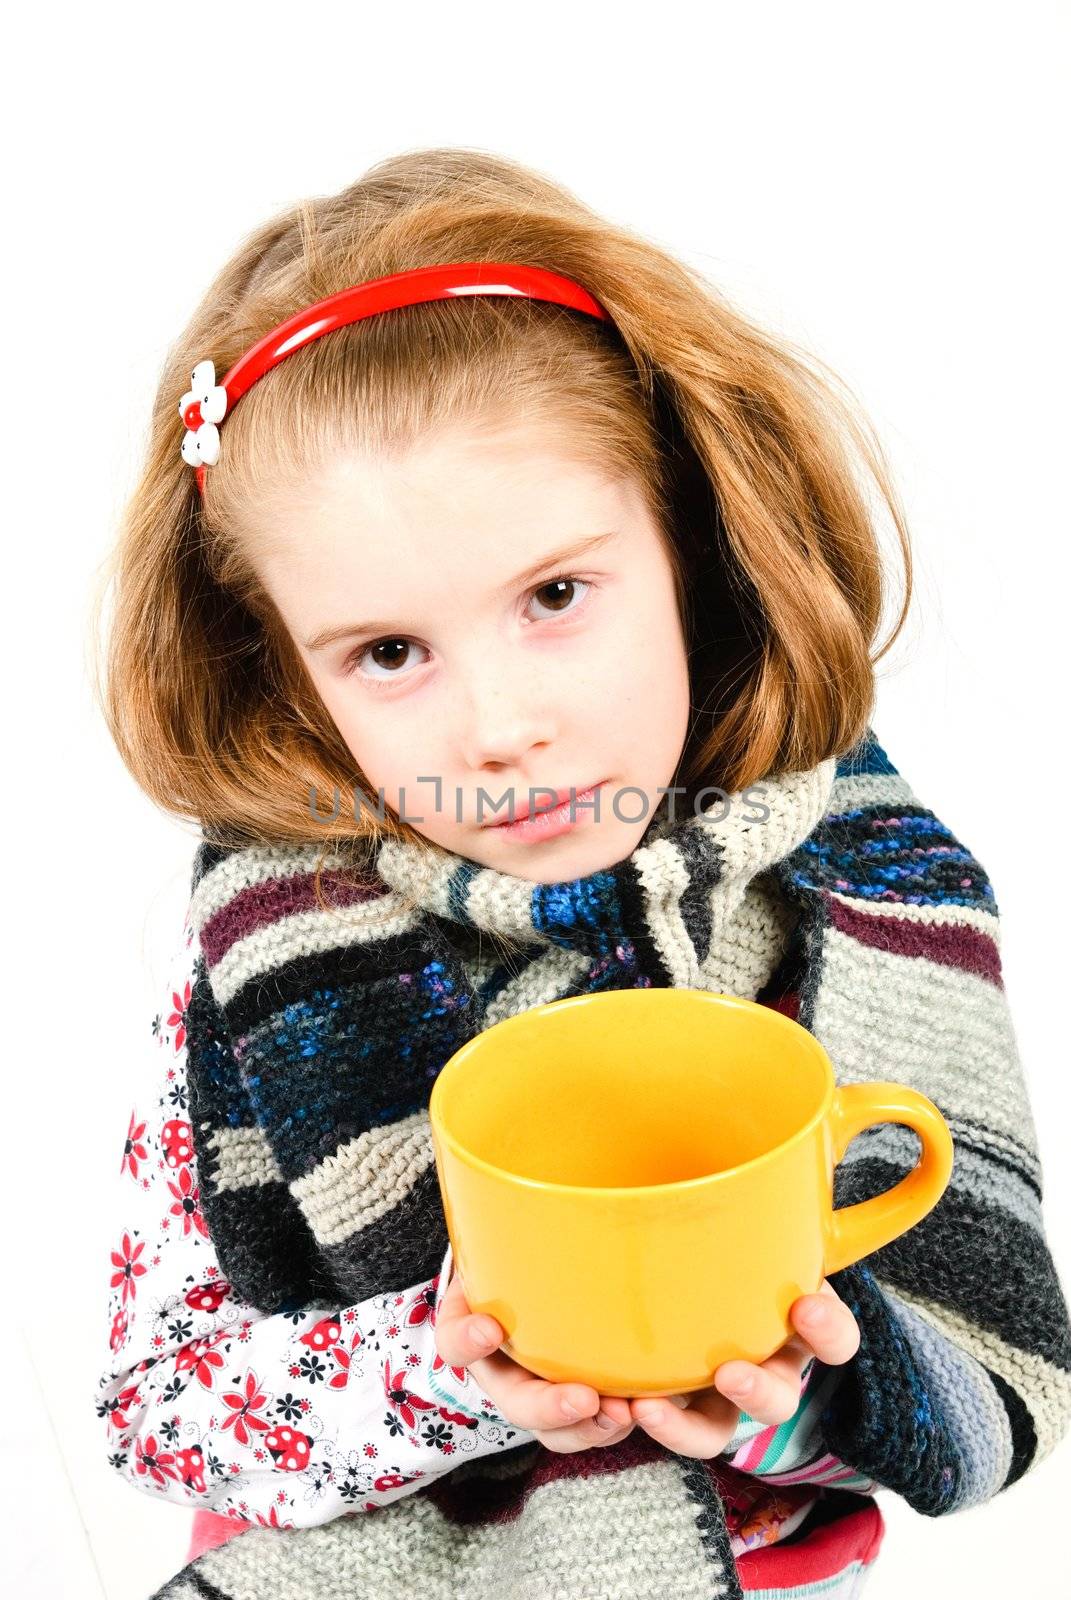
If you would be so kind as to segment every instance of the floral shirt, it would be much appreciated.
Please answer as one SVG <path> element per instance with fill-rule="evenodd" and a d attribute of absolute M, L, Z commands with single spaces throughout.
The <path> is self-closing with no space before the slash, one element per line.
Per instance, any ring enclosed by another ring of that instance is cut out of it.
<path fill-rule="evenodd" d="M 108 1361 L 95 1394 L 111 1466 L 139 1489 L 252 1524 L 295 1528 L 387 1504 L 468 1458 L 517 1447 L 535 1436 L 508 1423 L 465 1367 L 447 1366 L 436 1350 L 433 1329 L 452 1266 L 449 1247 L 436 1276 L 350 1306 L 327 1302 L 294 1312 L 267 1314 L 240 1299 L 224 1278 L 200 1206 L 197 1164 L 188 1117 L 184 1020 L 200 950 L 188 916 L 137 1080 L 119 1164 L 117 1218 L 111 1243 L 107 1306 Z M 721 1459 L 745 1473 L 770 1475 L 771 1485 L 833 1483 L 865 1490 L 875 1486 L 823 1452 L 815 1428 L 824 1381 L 836 1375 L 816 1363 L 804 1384 L 800 1409 L 790 1423 L 771 1429 L 744 1414 Z M 777 1537 L 802 1517 L 815 1497 L 745 1496 L 762 1537 L 741 1524 L 734 1541 L 741 1550 Z"/>

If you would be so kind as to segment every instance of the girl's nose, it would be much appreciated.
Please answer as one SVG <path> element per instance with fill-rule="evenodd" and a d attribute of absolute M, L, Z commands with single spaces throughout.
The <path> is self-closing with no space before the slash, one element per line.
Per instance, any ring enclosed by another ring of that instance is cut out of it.
<path fill-rule="evenodd" d="M 533 748 L 552 741 L 554 736 L 552 720 L 537 682 L 533 682 L 530 671 L 516 675 L 484 665 L 479 684 L 472 686 L 466 696 L 461 716 L 461 756 L 472 771 L 491 766 L 509 769 L 523 765 L 526 757 Z"/>

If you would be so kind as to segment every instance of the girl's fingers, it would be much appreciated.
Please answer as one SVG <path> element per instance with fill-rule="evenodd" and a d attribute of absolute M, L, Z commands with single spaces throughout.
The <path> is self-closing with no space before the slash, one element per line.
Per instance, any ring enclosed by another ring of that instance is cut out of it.
<path fill-rule="evenodd" d="M 829 1366 L 844 1364 L 854 1356 L 860 1346 L 860 1333 L 854 1316 L 826 1280 L 817 1294 L 800 1297 L 790 1309 L 790 1320 L 798 1332 L 761 1365 L 740 1361 L 724 1363 L 714 1375 L 715 1386 L 742 1410 L 767 1425 L 777 1425 L 790 1419 L 799 1408 L 802 1373 L 812 1357 Z"/>
<path fill-rule="evenodd" d="M 667 1448 L 704 1459 L 720 1452 L 736 1428 L 741 1409 L 765 1425 L 778 1425 L 792 1417 L 799 1406 L 801 1374 L 812 1357 L 830 1366 L 850 1361 L 860 1346 L 860 1333 L 853 1314 L 825 1279 L 818 1293 L 801 1297 L 792 1305 L 789 1319 L 798 1332 L 761 1366 L 743 1361 L 726 1362 L 714 1374 L 714 1386 L 698 1393 L 663 1397 L 658 1401 L 600 1396 L 589 1384 L 554 1384 L 531 1373 L 496 1348 L 505 1336 L 501 1325 L 489 1316 L 471 1314 L 458 1275 L 453 1272 L 437 1311 L 435 1342 L 440 1355 L 448 1364 L 468 1367 L 479 1385 L 514 1426 L 535 1433 L 556 1433 L 564 1448 L 613 1442 L 636 1422 Z M 616 1430 L 600 1428 L 595 1419 L 598 1412 L 618 1425 Z M 657 1423 L 648 1414 L 655 1404 L 662 1412 Z M 477 1335 L 486 1330 L 491 1343 L 481 1342 Z"/>
<path fill-rule="evenodd" d="M 691 1394 L 630 1400 L 631 1415 L 649 1435 L 669 1449 L 681 1454 L 701 1459 L 710 1459 L 722 1451 L 735 1430 L 738 1422 L 738 1408 L 715 1389 L 708 1389 Z"/>
<path fill-rule="evenodd" d="M 516 1426 L 527 1431 L 543 1430 L 566 1426 L 595 1415 L 599 1409 L 599 1396 L 591 1386 L 576 1383 L 556 1384 L 536 1376 L 501 1352 L 494 1353 L 469 1364 L 473 1378 L 495 1404 L 497 1409 Z"/>
<path fill-rule="evenodd" d="M 504 1330 L 496 1320 L 486 1315 L 474 1315 L 470 1313 L 461 1281 L 456 1272 L 452 1272 L 447 1288 L 439 1304 L 435 1327 L 435 1343 L 439 1354 L 448 1365 L 464 1366 L 495 1349 L 504 1337 Z M 479 1337 L 483 1332 L 489 1336 L 485 1341 Z"/>
<path fill-rule="evenodd" d="M 597 1422 L 599 1417 L 608 1418 L 618 1426 L 628 1428 L 635 1424 L 631 1412 L 630 1403 L 627 1398 L 612 1396 L 600 1396 L 599 1412 L 596 1419 Z M 611 1431 L 600 1428 L 600 1432 Z"/>
<path fill-rule="evenodd" d="M 467 1367 L 475 1380 L 499 1410 L 516 1427 L 529 1431 L 563 1428 L 594 1417 L 600 1408 L 600 1396 L 591 1386 L 578 1383 L 555 1384 L 538 1377 L 494 1347 L 504 1338 L 504 1331 L 494 1318 L 470 1313 L 459 1276 L 453 1273 L 438 1308 L 435 1330 L 435 1345 L 446 1364 Z M 630 1417 L 620 1409 L 628 1403 L 618 1401 L 610 1413 L 620 1423 L 628 1424 Z M 475 1334 L 485 1325 L 493 1334 L 492 1346 L 479 1342 Z"/>
<path fill-rule="evenodd" d="M 470 1369 L 477 1384 L 491 1398 L 499 1412 L 519 1428 L 544 1436 L 543 1442 L 553 1448 L 570 1450 L 616 1442 L 635 1426 L 627 1397 L 601 1396 L 592 1387 L 577 1383 L 557 1384 L 539 1378 L 499 1351 L 473 1364 Z"/>
<path fill-rule="evenodd" d="M 631 1402 L 633 1417 L 660 1442 L 682 1453 L 707 1458 L 720 1452 L 736 1430 L 741 1410 L 768 1427 L 789 1420 L 798 1410 L 801 1389 L 800 1376 L 812 1354 L 805 1342 L 795 1336 L 761 1366 L 738 1360 L 725 1363 L 715 1371 L 713 1387 L 686 1395 L 673 1395 L 657 1401 L 638 1399 Z M 659 1422 L 652 1421 L 651 1406 L 657 1406 L 661 1414 Z M 684 1410 L 684 1416 L 673 1416 L 669 1402 Z"/>
<path fill-rule="evenodd" d="M 791 1340 L 791 1351 L 787 1345 L 761 1365 L 736 1360 L 722 1364 L 714 1374 L 715 1388 L 736 1408 L 768 1426 L 778 1425 L 790 1419 L 797 1411 L 800 1401 L 802 1370 L 812 1354 L 808 1349 L 797 1347 Z"/>
<path fill-rule="evenodd" d="M 706 1459 L 721 1452 L 737 1428 L 741 1410 L 765 1425 L 778 1425 L 792 1417 L 799 1406 L 800 1374 L 812 1355 L 802 1340 L 792 1339 L 762 1366 L 742 1361 L 727 1362 L 716 1370 L 714 1387 L 688 1394 L 667 1396 L 656 1401 L 641 1399 L 631 1401 L 632 1416 L 657 1440 L 677 1452 Z M 660 1412 L 656 1421 L 652 1414 L 654 1407 Z"/>
<path fill-rule="evenodd" d="M 600 1397 L 598 1414 L 574 1424 L 542 1431 L 534 1430 L 536 1436 L 545 1447 L 557 1453 L 571 1453 L 581 1449 L 600 1448 L 620 1443 L 637 1425 L 631 1415 L 628 1399 L 619 1397 Z"/>
<path fill-rule="evenodd" d="M 852 1359 L 860 1347 L 861 1335 L 854 1315 L 825 1279 L 819 1293 L 799 1297 L 790 1308 L 790 1321 L 818 1359 L 827 1365 L 841 1365 Z"/>

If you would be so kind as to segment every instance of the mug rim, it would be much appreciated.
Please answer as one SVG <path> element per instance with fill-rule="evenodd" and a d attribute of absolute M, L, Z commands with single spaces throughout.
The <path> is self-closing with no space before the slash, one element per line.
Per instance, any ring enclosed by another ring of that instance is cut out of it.
<path fill-rule="evenodd" d="M 569 1184 L 525 1177 L 490 1162 L 466 1149 L 445 1127 L 440 1113 L 446 1090 L 440 1088 L 445 1073 L 475 1049 L 490 1030 L 486 1028 L 464 1043 L 444 1064 L 433 1083 L 427 1110 L 434 1139 L 438 1137 L 458 1160 L 486 1174 L 534 1190 L 589 1196 L 636 1196 L 689 1191 L 757 1168 L 799 1145 L 828 1115 L 837 1085 L 834 1069 L 827 1051 L 811 1031 L 782 1012 L 755 1001 L 721 992 L 665 986 L 654 989 L 607 990 L 543 1003 L 493 1025 L 498 1027 L 521 1021 L 549 1008 L 649 993 L 687 994 L 733 1007 L 763 1012 L 765 1017 L 778 1019 L 777 1024 L 802 1033 L 810 1043 L 808 1048 L 824 1069 L 825 1085 L 818 1108 L 799 1129 L 771 1149 L 719 1171 L 665 1183 L 621 1186 Z"/>

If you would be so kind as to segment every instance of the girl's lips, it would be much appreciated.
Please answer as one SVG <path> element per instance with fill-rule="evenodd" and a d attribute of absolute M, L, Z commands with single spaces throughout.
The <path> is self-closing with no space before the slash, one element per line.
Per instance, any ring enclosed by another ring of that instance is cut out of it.
<path fill-rule="evenodd" d="M 518 842 L 542 840 L 557 836 L 574 828 L 593 817 L 590 804 L 596 792 L 608 780 L 603 780 L 588 789 L 576 792 L 575 800 L 570 796 L 559 806 L 545 810 L 535 810 L 526 818 L 512 822 L 504 822 L 493 825 L 494 830 Z"/>

